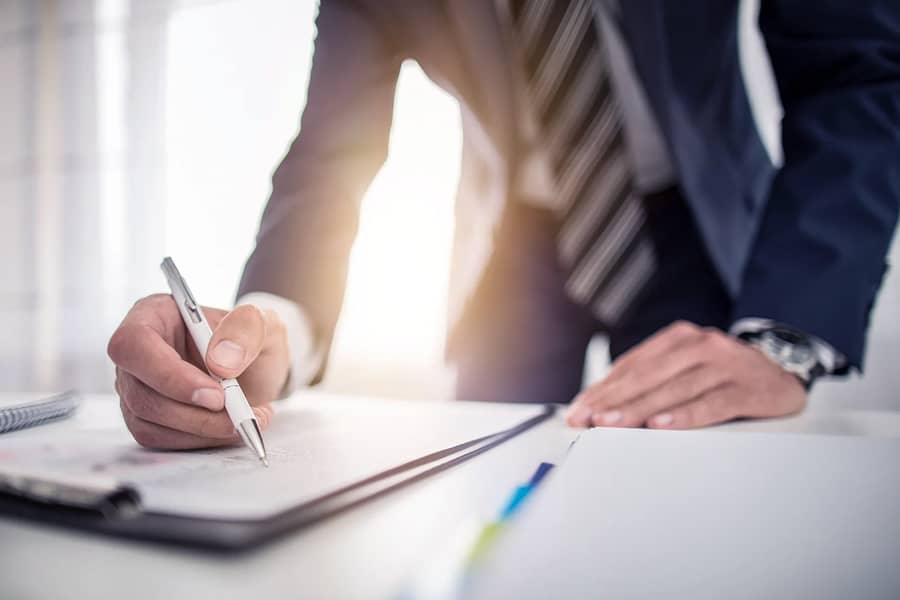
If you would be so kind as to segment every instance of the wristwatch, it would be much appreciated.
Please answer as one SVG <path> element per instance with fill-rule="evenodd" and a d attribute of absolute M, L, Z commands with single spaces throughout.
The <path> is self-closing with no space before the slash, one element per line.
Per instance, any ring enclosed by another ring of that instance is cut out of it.
<path fill-rule="evenodd" d="M 742 340 L 758 349 L 788 372 L 797 377 L 808 391 L 817 378 L 832 373 L 843 366 L 843 357 L 825 342 L 786 325 L 769 320 L 757 319 L 745 319 L 732 328 L 732 333 Z"/>

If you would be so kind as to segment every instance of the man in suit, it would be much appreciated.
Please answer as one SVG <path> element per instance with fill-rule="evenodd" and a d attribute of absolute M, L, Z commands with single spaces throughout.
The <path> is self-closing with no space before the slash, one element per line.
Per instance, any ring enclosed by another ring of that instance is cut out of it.
<path fill-rule="evenodd" d="M 341 307 L 349 251 L 356 232 L 360 197 L 385 158 L 395 85 L 402 60 L 412 59 L 461 102 L 464 142 L 454 253 L 448 355 L 458 366 L 458 396 L 463 399 L 534 402 L 570 402 L 570 424 L 693 428 L 734 418 L 784 415 L 804 408 L 807 389 L 818 376 L 862 368 L 867 322 L 883 273 L 900 203 L 900 9 L 895 0 L 823 0 L 814 6 L 789 0 L 762 0 L 760 20 L 784 108 L 782 168 L 774 170 L 756 132 L 739 65 L 737 0 L 423 0 L 322 0 L 307 106 L 300 133 L 273 177 L 273 191 L 240 286 L 241 305 L 231 312 L 211 311 L 217 326 L 206 361 L 219 376 L 241 376 L 262 421 L 272 417 L 268 404 L 287 388 L 316 381 Z M 125 419 L 138 441 L 156 447 L 192 447 L 231 442 L 235 434 L 222 410 L 221 390 L 200 369 L 169 296 L 153 296 L 138 303 L 109 342 Z M 581 391 L 585 347 L 596 332 L 608 333 L 613 363 L 609 376 Z"/>

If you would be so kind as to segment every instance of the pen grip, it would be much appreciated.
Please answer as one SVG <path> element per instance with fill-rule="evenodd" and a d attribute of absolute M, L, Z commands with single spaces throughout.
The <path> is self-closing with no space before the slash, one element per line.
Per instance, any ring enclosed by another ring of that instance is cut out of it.
<path fill-rule="evenodd" d="M 189 315 L 183 314 L 185 323 L 189 333 L 195 344 L 205 364 L 208 347 L 213 334 L 212 330 L 202 310 L 198 308 L 198 312 L 202 315 L 202 319 L 198 322 L 192 321 Z"/>
<path fill-rule="evenodd" d="M 234 379 L 228 379 L 222 381 L 225 394 L 225 408 L 235 427 L 239 428 L 241 423 L 247 420 L 255 419 L 255 416 L 241 388 Z"/>
<path fill-rule="evenodd" d="M 235 427 L 239 427 L 241 422 L 255 417 L 245 396 L 236 379 L 223 379 L 210 372 L 211 376 L 222 385 L 225 392 L 225 407 Z M 190 313 L 180 302 L 179 306 L 188 331 L 204 361 L 213 332 L 203 311 L 198 306 L 199 321 L 192 320 Z"/>

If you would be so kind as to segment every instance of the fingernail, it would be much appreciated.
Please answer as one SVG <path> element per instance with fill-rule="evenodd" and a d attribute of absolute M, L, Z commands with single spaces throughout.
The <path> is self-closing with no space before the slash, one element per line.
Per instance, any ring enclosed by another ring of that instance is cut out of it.
<path fill-rule="evenodd" d="M 264 428 L 266 425 L 268 420 L 268 416 L 263 409 L 257 407 L 253 407 L 253 412 L 260 426 Z"/>
<path fill-rule="evenodd" d="M 220 366 L 229 369 L 236 369 L 242 366 L 244 358 L 244 349 L 237 344 L 229 340 L 223 340 L 214 347 L 210 356 L 211 360 Z"/>
<path fill-rule="evenodd" d="M 572 424 L 579 425 L 584 424 L 589 418 L 591 411 L 589 407 L 583 406 L 571 406 L 566 414 L 566 421 Z"/>
<path fill-rule="evenodd" d="M 601 418 L 601 422 L 605 425 L 611 425 L 617 423 L 621 421 L 623 417 L 621 411 L 614 410 L 602 413 Z"/>
<path fill-rule="evenodd" d="M 201 388 L 195 390 L 192 394 L 191 399 L 192 403 L 210 410 L 218 411 L 222 409 L 224 405 L 224 394 L 221 390 L 217 390 L 209 388 Z"/>
<path fill-rule="evenodd" d="M 670 425 L 673 421 L 673 415 L 669 413 L 664 413 L 654 417 L 652 420 L 653 426 L 665 426 Z"/>

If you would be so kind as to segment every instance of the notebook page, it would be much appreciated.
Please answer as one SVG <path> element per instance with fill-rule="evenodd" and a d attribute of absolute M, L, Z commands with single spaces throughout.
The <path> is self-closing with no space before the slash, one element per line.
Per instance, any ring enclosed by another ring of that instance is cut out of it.
<path fill-rule="evenodd" d="M 6 463 L 21 469 L 30 465 L 41 472 L 62 472 L 70 475 L 104 474 L 134 486 L 140 494 L 142 507 L 147 511 L 198 517 L 226 519 L 261 519 L 314 499 L 333 490 L 422 455 L 515 426 L 542 411 L 540 406 L 498 406 L 472 403 L 387 401 L 374 399 L 306 405 L 298 398 L 278 407 L 272 426 L 264 433 L 271 467 L 266 468 L 243 446 L 187 452 L 148 451 L 137 446 L 121 423 L 115 421 L 105 428 L 80 431 L 55 430 L 52 436 L 31 436 L 0 441 L 0 471 Z"/>

